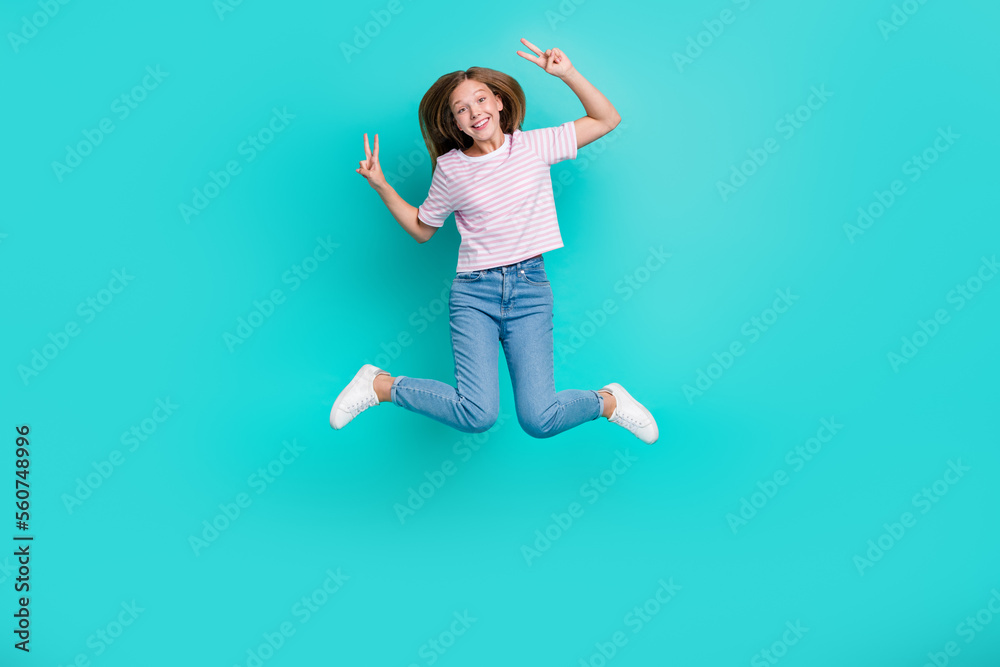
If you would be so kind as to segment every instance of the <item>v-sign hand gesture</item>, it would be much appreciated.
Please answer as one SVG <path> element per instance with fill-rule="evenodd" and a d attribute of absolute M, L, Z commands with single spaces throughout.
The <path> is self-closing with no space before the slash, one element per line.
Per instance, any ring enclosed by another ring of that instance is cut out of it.
<path fill-rule="evenodd" d="M 517 54 L 535 63 L 544 69 L 548 73 L 561 78 L 572 71 L 573 67 L 569 59 L 557 48 L 548 49 L 544 53 L 537 47 L 523 37 L 520 41 L 538 55 L 534 56 L 518 50 Z"/>
<path fill-rule="evenodd" d="M 379 192 L 386 184 L 386 180 L 379 164 L 379 143 L 378 134 L 375 134 L 374 141 L 374 152 L 370 149 L 368 137 L 367 133 L 364 133 L 364 147 L 366 155 L 366 159 L 359 162 L 360 167 L 354 171 L 365 177 L 368 181 L 370 186 Z"/>

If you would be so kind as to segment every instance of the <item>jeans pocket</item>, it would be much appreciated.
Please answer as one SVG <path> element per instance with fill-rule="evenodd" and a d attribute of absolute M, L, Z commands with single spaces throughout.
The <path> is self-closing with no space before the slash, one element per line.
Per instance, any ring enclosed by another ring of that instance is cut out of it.
<path fill-rule="evenodd" d="M 521 269 L 520 274 L 524 281 L 531 285 L 542 286 L 550 285 L 545 269 L 541 266 L 526 266 Z"/>
<path fill-rule="evenodd" d="M 456 273 L 454 280 L 460 282 L 471 282 L 477 280 L 482 277 L 483 271 L 479 271 L 463 272 Z"/>

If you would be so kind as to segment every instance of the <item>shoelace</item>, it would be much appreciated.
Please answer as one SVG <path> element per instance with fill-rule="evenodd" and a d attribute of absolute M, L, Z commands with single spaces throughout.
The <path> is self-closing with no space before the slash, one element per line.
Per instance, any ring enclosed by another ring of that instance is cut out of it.
<path fill-rule="evenodd" d="M 346 408 L 354 417 L 362 411 L 377 404 L 378 400 L 377 395 L 373 394 L 360 399 L 352 404 L 348 405 Z"/>
<path fill-rule="evenodd" d="M 644 426 L 643 422 L 631 417 L 625 413 L 619 412 L 618 416 L 615 419 L 618 423 L 627 422 L 633 425 L 638 428 L 640 428 Z M 616 404 L 616 412 L 618 411 Z"/>

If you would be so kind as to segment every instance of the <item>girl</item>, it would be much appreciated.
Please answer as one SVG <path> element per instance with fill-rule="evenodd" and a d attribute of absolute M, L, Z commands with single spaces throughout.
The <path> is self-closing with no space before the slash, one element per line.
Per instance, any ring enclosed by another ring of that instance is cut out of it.
<path fill-rule="evenodd" d="M 577 150 L 613 130 L 621 118 L 607 99 L 577 71 L 559 48 L 542 51 L 525 39 L 520 40 L 534 53 L 516 52 L 564 81 L 580 99 L 588 115 L 555 127 L 520 131 L 526 108 L 524 92 L 514 78 L 489 68 L 475 67 L 441 76 L 424 95 L 419 106 L 420 127 L 430 154 L 433 174 L 428 196 L 418 208 L 406 203 L 387 183 L 380 168 L 378 134 L 372 151 L 364 134 L 365 159 L 356 170 L 374 188 L 399 224 L 420 244 L 427 241 L 453 211 L 462 238 L 449 300 L 451 340 L 454 354 L 456 387 L 431 379 L 397 376 L 365 363 L 333 403 L 330 425 L 339 430 L 365 409 L 387 401 L 465 432 L 484 432 L 494 424 L 499 414 L 498 344 L 502 343 L 513 387 L 518 422 L 529 435 L 545 439 L 602 415 L 650 444 L 658 440 L 658 428 L 650 412 L 615 382 L 596 390 L 554 390 L 552 292 L 541 253 L 563 247 L 556 216 L 550 174 L 551 164 L 577 157 Z"/>

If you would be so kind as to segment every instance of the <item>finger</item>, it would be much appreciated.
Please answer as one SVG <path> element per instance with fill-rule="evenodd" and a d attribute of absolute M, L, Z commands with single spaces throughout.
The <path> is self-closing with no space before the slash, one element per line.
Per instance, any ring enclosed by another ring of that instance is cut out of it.
<path fill-rule="evenodd" d="M 364 145 L 366 157 L 370 159 L 372 154 L 369 147 L 368 136 L 366 132 L 364 135 Z"/>
<path fill-rule="evenodd" d="M 379 160 L 378 159 L 379 149 L 379 140 L 378 135 L 376 132 L 374 142 L 374 152 L 373 156 L 375 161 Z"/>
<path fill-rule="evenodd" d="M 540 65 L 540 60 L 536 57 L 532 55 L 527 54 L 521 51 L 517 51 L 516 53 L 521 56 L 530 61 Z"/>
<path fill-rule="evenodd" d="M 536 54 L 540 56 L 544 53 L 536 46 L 526 39 L 522 37 L 521 41 Z"/>

